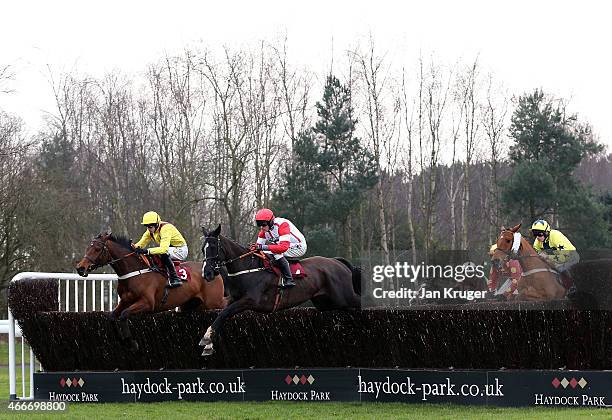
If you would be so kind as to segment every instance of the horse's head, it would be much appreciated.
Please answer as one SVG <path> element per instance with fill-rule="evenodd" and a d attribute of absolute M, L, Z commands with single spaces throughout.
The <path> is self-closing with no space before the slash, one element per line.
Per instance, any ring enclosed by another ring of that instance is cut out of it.
<path fill-rule="evenodd" d="M 496 243 L 494 251 L 492 253 L 491 260 L 493 267 L 499 270 L 502 266 L 505 263 L 511 259 L 513 255 L 517 254 L 520 247 L 520 241 L 521 239 L 519 231 L 521 225 L 520 223 L 512 228 L 508 229 L 502 226 L 500 234 Z"/>
<path fill-rule="evenodd" d="M 85 277 L 93 270 L 106 264 L 112 260 L 112 256 L 107 244 L 110 234 L 108 233 L 102 233 L 95 237 L 91 242 L 85 252 L 84 256 L 75 267 L 79 275 Z"/>
<path fill-rule="evenodd" d="M 202 277 L 207 281 L 212 281 L 220 273 L 220 264 L 225 258 L 220 238 L 221 224 L 214 231 L 209 232 L 202 226 L 202 232 L 204 237 L 202 247 L 203 258 L 202 273 Z"/>

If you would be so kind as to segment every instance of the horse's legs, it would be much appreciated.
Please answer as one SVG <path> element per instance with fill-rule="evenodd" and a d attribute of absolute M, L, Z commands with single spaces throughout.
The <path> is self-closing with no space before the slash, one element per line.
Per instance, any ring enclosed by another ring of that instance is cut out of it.
<path fill-rule="evenodd" d="M 137 351 L 139 346 L 137 342 L 132 338 L 131 332 L 129 328 L 128 322 L 128 317 L 132 314 L 139 313 L 147 311 L 149 312 L 153 310 L 153 305 L 149 302 L 142 298 L 125 309 L 121 313 L 118 319 L 119 323 L 119 329 L 122 340 L 128 342 L 132 351 Z"/>
<path fill-rule="evenodd" d="M 116 320 L 120 315 L 128 306 L 128 301 L 124 300 L 120 300 L 118 304 L 110 314 L 110 319 L 112 320 Z"/>
<path fill-rule="evenodd" d="M 201 340 L 199 345 L 204 347 L 202 356 L 212 355 L 214 353 L 213 340 L 214 335 L 221 330 L 224 320 L 247 309 L 252 308 L 254 303 L 250 297 L 244 297 L 227 306 L 217 317 L 211 326 L 209 326 Z"/>

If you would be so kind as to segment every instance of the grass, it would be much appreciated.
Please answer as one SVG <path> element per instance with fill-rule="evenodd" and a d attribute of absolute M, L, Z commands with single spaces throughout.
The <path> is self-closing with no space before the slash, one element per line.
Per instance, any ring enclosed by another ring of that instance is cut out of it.
<path fill-rule="evenodd" d="M 579 418 L 612 418 L 612 412 L 602 409 L 505 408 L 444 405 L 385 403 L 297 403 L 279 402 L 251 403 L 218 402 L 214 403 L 180 402 L 167 402 L 163 403 L 95 404 L 70 404 L 66 413 L 53 413 L 52 418 L 76 418 L 99 419 L 107 418 L 142 419 L 192 418 L 223 419 L 233 418 L 246 419 L 301 419 L 305 418 L 338 419 L 346 418 L 355 419 L 421 419 L 425 418 L 446 419 L 489 419 L 493 418 L 516 419 L 535 418 L 540 419 Z M 11 418 L 25 418 L 33 415 L 28 413 L 9 413 Z M 0 418 L 8 418 L 7 412 L 0 412 Z"/>
<path fill-rule="evenodd" d="M 67 413 L 21 413 L 9 412 L 6 408 L 9 393 L 8 370 L 8 346 L 6 342 L 0 342 L 0 402 L 0 419 L 30 418 L 33 414 L 36 418 L 97 419 L 117 418 L 132 419 L 189 419 L 194 418 L 217 419 L 300 419 L 308 417 L 326 419 L 420 419 L 426 418 L 445 419 L 489 419 L 493 418 L 514 419 L 536 418 L 541 419 L 552 419 L 569 418 L 573 419 L 590 418 L 612 418 L 612 410 L 598 409 L 536 407 L 532 408 L 507 408 L 437 404 L 369 403 L 325 403 L 259 402 L 189 402 L 85 404 L 69 403 Z M 21 381 L 19 377 L 17 382 L 18 394 L 21 394 Z M 21 358 L 20 345 L 16 353 Z M 21 369 L 17 367 L 18 376 Z M 26 383 L 26 394 L 29 389 Z"/>

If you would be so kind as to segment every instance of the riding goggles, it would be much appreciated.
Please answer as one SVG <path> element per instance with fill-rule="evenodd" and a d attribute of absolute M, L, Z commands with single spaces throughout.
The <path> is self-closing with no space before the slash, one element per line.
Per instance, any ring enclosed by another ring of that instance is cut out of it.
<path fill-rule="evenodd" d="M 535 230 L 533 231 L 532 232 L 533 236 L 535 237 L 544 236 L 545 234 L 545 232 L 543 231 L 539 231 Z"/>
<path fill-rule="evenodd" d="M 269 221 L 263 220 L 256 220 L 256 224 L 258 227 L 269 226 Z"/>

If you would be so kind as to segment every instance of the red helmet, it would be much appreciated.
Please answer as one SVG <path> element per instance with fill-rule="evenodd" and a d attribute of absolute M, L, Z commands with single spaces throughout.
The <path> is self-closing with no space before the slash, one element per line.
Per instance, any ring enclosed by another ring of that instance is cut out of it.
<path fill-rule="evenodd" d="M 271 225 L 274 218 L 274 214 L 273 213 L 270 209 L 264 208 L 257 211 L 255 218 L 256 221 L 258 226 L 264 225 L 266 224 Z M 265 223 L 259 223 L 261 222 L 267 222 Z"/>

